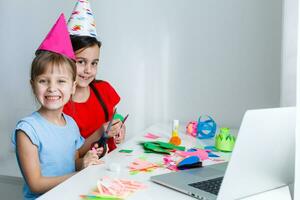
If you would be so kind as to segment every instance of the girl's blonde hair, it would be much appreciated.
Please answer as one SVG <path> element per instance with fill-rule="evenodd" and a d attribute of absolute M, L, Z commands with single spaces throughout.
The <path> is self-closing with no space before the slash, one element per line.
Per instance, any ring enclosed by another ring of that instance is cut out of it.
<path fill-rule="evenodd" d="M 75 82 L 77 73 L 76 69 L 76 65 L 74 61 L 60 54 L 54 53 L 55 52 L 44 51 L 40 51 L 36 53 L 36 56 L 32 62 L 31 67 L 31 72 L 30 77 L 32 82 L 33 81 L 37 78 L 36 77 L 42 74 L 46 71 L 47 67 L 52 67 L 57 66 L 61 68 L 61 67 L 66 65 L 69 66 L 69 69 L 72 75 L 73 82 L 74 80 Z"/>

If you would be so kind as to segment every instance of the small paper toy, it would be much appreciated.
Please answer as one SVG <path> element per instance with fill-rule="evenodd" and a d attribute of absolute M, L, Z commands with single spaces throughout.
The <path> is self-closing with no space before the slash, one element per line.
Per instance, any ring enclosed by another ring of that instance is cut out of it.
<path fill-rule="evenodd" d="M 54 52 L 63 55 L 71 59 L 75 60 L 75 57 L 70 38 L 67 28 L 66 22 L 65 19 L 64 14 L 62 13 L 54 25 L 41 44 L 37 50 L 37 51 L 42 50 L 44 50 Z"/>
<path fill-rule="evenodd" d="M 197 138 L 202 139 L 206 139 L 214 137 L 216 132 L 216 128 L 217 126 L 214 120 L 209 116 L 200 116 L 198 120 L 197 129 Z"/>
<path fill-rule="evenodd" d="M 195 121 L 191 121 L 191 123 L 190 121 L 186 127 L 186 132 L 190 135 L 194 137 L 196 137 L 197 133 L 197 122 Z"/>
<path fill-rule="evenodd" d="M 233 148 L 234 148 L 235 140 L 236 140 L 234 136 L 230 134 L 230 129 L 228 128 L 221 128 L 220 131 L 220 133 L 216 136 L 215 141 L 215 146 L 218 150 L 226 152 L 232 152 Z"/>
<path fill-rule="evenodd" d="M 97 37 L 96 26 L 93 14 L 88 0 L 78 0 L 68 21 L 68 29 L 70 34 L 73 35 L 84 36 Z"/>
<path fill-rule="evenodd" d="M 191 156 L 184 158 L 182 161 L 177 164 L 177 168 L 180 170 L 189 169 L 193 168 L 202 167 L 202 163 L 198 156 Z"/>

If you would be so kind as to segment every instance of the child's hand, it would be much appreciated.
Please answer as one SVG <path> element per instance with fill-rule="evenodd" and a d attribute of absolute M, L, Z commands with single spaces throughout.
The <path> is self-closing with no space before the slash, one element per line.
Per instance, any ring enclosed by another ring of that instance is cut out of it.
<path fill-rule="evenodd" d="M 118 134 L 116 135 L 115 136 L 115 141 L 118 145 L 119 144 L 123 142 L 125 138 L 126 128 L 125 124 L 124 123 L 121 129 L 120 129 Z"/>
<path fill-rule="evenodd" d="M 118 134 L 119 131 L 121 127 L 121 123 L 122 124 L 120 120 L 118 118 L 117 120 L 113 120 L 112 123 L 112 125 L 108 133 L 109 138 L 110 137 L 113 137 Z M 103 125 L 104 131 L 106 131 L 108 126 L 109 122 L 108 122 Z"/>
<path fill-rule="evenodd" d="M 92 151 L 96 152 L 96 153 L 98 157 L 98 160 L 99 158 L 102 154 L 104 149 L 105 148 L 101 147 L 99 149 L 98 144 L 99 143 L 95 143 L 92 149 Z M 109 149 L 107 143 L 106 146 L 106 151 L 104 155 L 103 156 L 108 153 Z"/>
<path fill-rule="evenodd" d="M 86 168 L 87 166 L 94 165 L 102 164 L 104 163 L 103 161 L 98 159 L 98 151 L 102 151 L 100 149 L 102 149 L 103 152 L 103 148 L 98 148 L 98 149 L 93 149 L 88 151 L 83 158 L 83 168 Z"/>

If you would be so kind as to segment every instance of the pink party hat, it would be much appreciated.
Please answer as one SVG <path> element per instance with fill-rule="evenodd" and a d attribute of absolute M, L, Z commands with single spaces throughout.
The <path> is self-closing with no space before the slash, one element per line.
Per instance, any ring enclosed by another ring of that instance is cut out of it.
<path fill-rule="evenodd" d="M 96 28 L 94 17 L 88 0 L 78 0 L 68 21 L 68 29 L 70 34 L 73 35 L 84 36 L 97 37 Z"/>
<path fill-rule="evenodd" d="M 70 38 L 69 33 L 67 29 L 67 25 L 65 19 L 64 14 L 62 13 L 48 34 L 39 47 L 38 50 L 45 50 L 57 53 L 65 56 L 74 60 L 75 60 L 75 57 Z"/>

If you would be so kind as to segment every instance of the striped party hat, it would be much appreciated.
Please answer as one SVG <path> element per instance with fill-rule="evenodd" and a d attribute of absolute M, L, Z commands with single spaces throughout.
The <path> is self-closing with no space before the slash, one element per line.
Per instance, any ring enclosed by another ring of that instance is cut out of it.
<path fill-rule="evenodd" d="M 68 27 L 69 33 L 72 35 L 85 36 L 97 37 L 96 28 L 94 17 L 92 11 L 90 7 L 90 4 L 88 0 L 78 0 L 68 21 Z"/>

